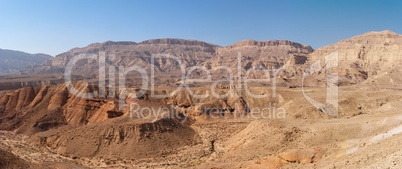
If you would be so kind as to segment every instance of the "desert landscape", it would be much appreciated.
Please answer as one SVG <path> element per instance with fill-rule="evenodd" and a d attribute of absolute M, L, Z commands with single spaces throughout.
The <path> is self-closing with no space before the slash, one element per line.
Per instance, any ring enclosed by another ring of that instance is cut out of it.
<path fill-rule="evenodd" d="M 402 36 L 391 31 L 381 31 L 362 34 L 315 50 L 309 46 L 294 42 L 282 40 L 262 41 L 246 40 L 224 47 L 200 41 L 177 39 L 158 39 L 139 42 L 113 42 L 95 43 L 83 48 L 76 48 L 56 56 L 39 65 L 24 70 L 18 75 L 2 75 L 0 81 L 0 154 L 0 168 L 201 168 L 386 168 L 400 168 L 402 153 L 400 146 L 402 138 L 401 89 Z M 143 84 L 143 74 L 137 69 L 122 76 L 118 72 L 123 68 L 128 69 L 133 66 L 141 67 L 147 72 L 154 72 L 152 83 Z M 65 67 L 79 54 L 100 56 L 96 58 L 80 58 L 71 69 L 70 81 L 66 81 Z M 102 69 L 102 52 L 109 54 Z M 329 58 L 334 52 L 337 56 L 335 61 Z M 184 67 L 186 78 L 180 77 Z M 336 74 L 336 81 L 327 77 Z M 158 58 L 153 54 L 167 54 Z M 249 80 L 266 80 L 245 83 Z M 214 69 L 221 66 L 228 69 Z M 338 105 L 333 105 L 333 97 Z M 177 58 L 168 58 L 171 54 Z"/>
<path fill-rule="evenodd" d="M 24 0 L 0 1 L 0 169 L 267 169 L 402 169 L 402 25 L 400 25 L 402 1 L 266 1 L 262 0 L 200 1 L 161 0 L 138 1 L 76 1 Z"/>

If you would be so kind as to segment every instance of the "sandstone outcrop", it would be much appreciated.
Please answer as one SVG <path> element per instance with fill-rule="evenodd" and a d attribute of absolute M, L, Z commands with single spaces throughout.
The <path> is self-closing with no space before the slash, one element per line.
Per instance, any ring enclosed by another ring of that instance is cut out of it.
<path fill-rule="evenodd" d="M 387 72 L 398 66 L 402 63 L 402 36 L 391 31 L 385 30 L 387 31 L 375 32 L 369 32 L 364 34 L 340 41 L 340 42 L 320 48 L 311 53 L 310 56 L 309 65 L 319 60 L 322 67 L 321 71 L 314 72 L 315 75 L 322 76 L 326 72 L 337 72 L 339 75 L 340 85 L 356 84 L 382 73 Z M 335 60 L 329 60 L 324 57 L 336 51 L 339 57 Z M 337 60 L 336 68 L 331 68 L 326 71 L 324 67 L 330 62 L 332 62 Z"/>

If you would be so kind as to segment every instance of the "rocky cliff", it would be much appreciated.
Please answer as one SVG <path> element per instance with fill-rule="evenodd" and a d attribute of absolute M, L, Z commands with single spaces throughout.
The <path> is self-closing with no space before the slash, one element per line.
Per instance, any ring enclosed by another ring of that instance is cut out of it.
<path fill-rule="evenodd" d="M 105 52 L 107 56 L 112 55 L 116 56 L 113 59 L 107 58 L 106 64 L 110 65 L 127 67 L 135 65 L 143 68 L 146 70 L 150 70 L 151 60 L 152 55 L 160 54 L 173 55 L 182 61 L 184 65 L 188 67 L 200 64 L 200 63 L 213 57 L 216 49 L 220 46 L 209 44 L 204 42 L 192 40 L 172 39 L 156 39 L 152 40 L 149 40 L 138 43 L 132 42 L 114 42 L 110 41 L 102 43 L 95 43 L 83 48 L 75 48 L 69 51 L 56 56 L 55 58 L 44 63 L 43 65 L 35 67 L 23 72 L 25 73 L 36 74 L 63 73 L 66 66 L 71 58 L 80 54 L 99 54 L 99 52 Z M 162 58 L 156 59 L 154 64 L 157 72 L 167 72 L 180 70 L 180 66 L 175 59 Z M 98 61 L 86 60 L 82 60 L 75 65 L 77 69 L 75 69 L 74 73 L 79 74 L 91 74 L 95 73 L 99 66 Z"/>
<path fill-rule="evenodd" d="M 249 70 L 254 70 L 253 76 L 261 78 L 264 74 L 254 72 L 258 70 L 268 70 L 281 68 L 287 64 L 289 68 L 295 65 L 303 65 L 308 58 L 308 54 L 314 51 L 310 46 L 304 45 L 294 42 L 282 40 L 266 41 L 259 41 L 249 40 L 238 42 L 226 47 L 222 47 L 204 42 L 194 40 L 172 39 L 156 39 L 144 41 L 139 43 L 131 42 L 113 42 L 95 43 L 83 48 L 76 48 L 61 54 L 41 65 L 22 72 L 30 74 L 39 74 L 64 73 L 65 68 L 70 59 L 80 54 L 98 54 L 105 51 L 107 56 L 112 55 L 116 57 L 106 57 L 106 66 L 122 66 L 125 68 L 132 66 L 138 66 L 150 73 L 151 65 L 155 65 L 155 71 L 165 73 L 173 74 L 180 73 L 180 67 L 184 66 L 187 71 L 196 66 L 204 66 L 208 69 L 216 68 L 219 66 L 224 66 L 230 69 L 236 76 L 239 65 L 243 74 Z M 95 76 L 99 73 L 99 66 L 98 61 L 84 59 L 78 62 L 74 67 L 73 73 L 82 75 Z M 285 72 L 285 76 L 291 76 L 295 75 L 297 71 L 292 68 Z M 196 69 L 194 76 L 198 78 L 203 76 L 203 70 Z M 160 54 L 164 57 L 155 59 L 155 63 L 151 63 L 151 56 Z M 215 75 L 215 78 L 221 78 L 220 73 L 215 71 L 223 71 L 221 70 L 211 70 L 211 73 Z M 175 56 L 183 63 L 179 64 L 177 60 L 167 58 L 166 55 Z M 241 56 L 241 65 L 237 64 L 239 53 Z"/>
<path fill-rule="evenodd" d="M 314 63 L 315 61 L 320 60 L 321 66 L 324 67 L 329 60 L 325 58 L 327 56 L 332 53 L 337 52 L 338 54 L 336 71 L 339 73 L 340 83 L 343 84 L 355 84 L 366 80 L 379 74 L 382 74 L 400 65 L 402 61 L 402 36 L 391 31 L 387 30 L 386 31 L 376 32 L 370 32 L 344 40 L 334 44 L 320 48 L 310 54 L 311 60 L 310 64 Z M 324 68 L 321 72 L 314 72 L 318 75 L 325 73 Z"/>

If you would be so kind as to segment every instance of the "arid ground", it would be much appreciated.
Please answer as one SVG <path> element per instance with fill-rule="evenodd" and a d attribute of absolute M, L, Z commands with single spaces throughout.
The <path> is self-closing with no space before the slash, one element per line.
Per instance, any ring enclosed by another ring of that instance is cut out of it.
<path fill-rule="evenodd" d="M 92 44 L 84 48 L 75 48 L 48 60 L 41 65 L 35 66 L 16 75 L 0 75 L 0 168 L 197 168 L 201 169 L 236 168 L 329 168 L 402 168 L 402 116 L 401 112 L 402 106 L 402 35 L 389 31 L 362 34 L 315 50 L 309 46 L 289 41 L 259 41 L 247 40 L 223 47 L 199 41 L 176 39 L 158 39 L 141 42 L 109 42 Z M 88 54 L 72 64 L 70 75 L 66 73 L 70 64 L 78 54 Z M 142 85 L 146 76 L 149 83 Z M 246 79 L 267 81 L 250 81 L 246 83 Z M 177 90 L 181 85 L 188 86 Z"/>

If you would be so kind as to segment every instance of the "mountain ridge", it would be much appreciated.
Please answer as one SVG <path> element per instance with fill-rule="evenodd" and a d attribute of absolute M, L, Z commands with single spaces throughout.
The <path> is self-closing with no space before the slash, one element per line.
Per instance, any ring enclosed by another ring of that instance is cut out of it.
<path fill-rule="evenodd" d="M 20 71 L 35 65 L 40 64 L 41 64 L 46 60 L 53 58 L 52 56 L 45 54 L 42 53 L 32 54 L 25 52 L 15 50 L 5 49 L 0 49 L 0 73 L 16 73 Z"/>
<path fill-rule="evenodd" d="M 152 63 L 150 58 L 154 54 L 166 54 L 175 56 L 182 61 L 186 69 L 196 66 L 203 66 L 209 69 L 215 67 L 224 66 L 228 67 L 237 75 L 238 68 L 233 66 L 237 64 L 238 55 L 240 52 L 243 65 L 241 69 L 243 73 L 249 70 L 274 69 L 281 69 L 277 77 L 286 78 L 300 78 L 309 65 L 318 60 L 324 61 L 326 56 L 336 51 L 339 51 L 339 64 L 338 71 L 340 79 L 340 84 L 344 85 L 360 83 L 375 75 L 379 72 L 388 70 L 394 67 L 399 63 L 402 63 L 402 36 L 389 30 L 382 31 L 372 31 L 346 39 L 340 40 L 339 42 L 319 48 L 314 50 L 311 46 L 287 40 L 269 40 L 265 41 L 249 40 L 243 40 L 224 47 L 201 41 L 193 40 L 169 38 L 153 39 L 137 42 L 122 41 L 120 42 L 108 41 L 100 43 L 94 43 L 82 48 L 75 48 L 63 53 L 39 66 L 37 66 L 23 72 L 29 74 L 42 74 L 63 73 L 64 67 L 71 58 L 79 54 L 88 53 L 97 54 L 102 51 L 117 56 L 115 61 L 108 63 L 111 65 L 118 65 L 126 68 L 133 65 L 139 66 L 149 72 L 154 64 L 157 72 L 172 73 L 180 71 L 177 61 L 170 59 L 155 59 L 156 63 Z M 83 62 L 76 66 L 81 68 L 76 71 L 79 74 L 96 73 L 98 64 Z M 312 74 L 312 76 L 318 77 L 315 84 L 323 81 L 325 70 L 323 72 Z M 265 75 L 261 73 L 252 73 L 252 78 L 263 78 Z M 203 71 L 198 71 L 194 77 L 199 78 L 203 77 Z M 215 72 L 217 78 L 227 76 Z"/>
<path fill-rule="evenodd" d="M 108 41 L 100 43 L 94 43 L 82 48 L 74 48 L 68 51 L 58 55 L 53 59 L 47 61 L 43 64 L 22 72 L 29 74 L 42 74 L 63 73 L 64 67 L 71 58 L 80 54 L 86 53 L 97 54 L 102 51 L 117 56 L 116 61 L 110 64 L 120 65 L 127 67 L 131 65 L 135 65 L 140 66 L 147 70 L 150 70 L 150 57 L 153 54 L 167 54 L 175 56 L 183 62 L 186 68 L 203 64 L 218 57 L 237 57 L 238 51 L 248 56 L 255 55 L 258 50 L 262 50 L 263 55 L 253 57 L 272 58 L 271 60 L 278 60 L 272 57 L 282 58 L 279 65 L 283 65 L 284 61 L 294 53 L 305 55 L 313 51 L 312 47 L 295 42 L 282 40 L 258 41 L 250 41 L 235 43 L 233 45 L 224 47 L 201 41 L 195 40 L 165 38 L 163 39 L 156 39 L 146 40 L 138 43 L 125 41 L 121 42 Z M 155 64 L 161 72 L 177 71 L 178 65 L 173 59 L 167 62 L 158 59 Z M 78 74 L 86 74 L 86 72 L 93 72 L 97 65 L 89 63 L 83 63 L 77 67 L 83 67 Z M 246 49 L 246 46 L 252 46 L 257 47 L 254 49 Z M 269 55 L 274 54 L 274 56 Z"/>

